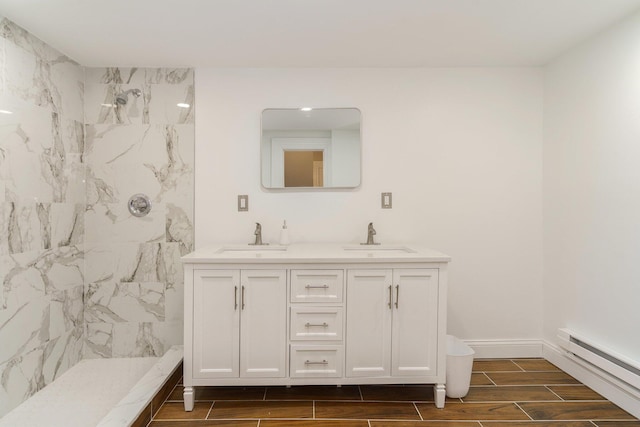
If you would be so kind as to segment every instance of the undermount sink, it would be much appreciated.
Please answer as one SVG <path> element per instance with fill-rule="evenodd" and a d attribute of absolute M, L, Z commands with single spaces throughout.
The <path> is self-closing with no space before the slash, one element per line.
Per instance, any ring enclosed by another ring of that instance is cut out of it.
<path fill-rule="evenodd" d="M 403 246 L 383 245 L 351 245 L 349 246 L 344 246 L 343 250 L 352 252 L 356 253 L 359 252 L 375 254 L 380 255 L 398 255 L 403 254 L 416 253 L 416 251 L 407 247 Z"/>

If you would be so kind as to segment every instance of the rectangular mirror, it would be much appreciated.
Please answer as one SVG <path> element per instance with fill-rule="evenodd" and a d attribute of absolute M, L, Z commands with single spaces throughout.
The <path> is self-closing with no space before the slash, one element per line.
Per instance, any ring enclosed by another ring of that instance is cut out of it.
<path fill-rule="evenodd" d="M 266 109 L 262 112 L 261 141 L 261 179 L 263 187 L 270 189 L 296 189 L 353 188 L 360 186 L 361 176 L 361 112 L 355 108 L 300 108 L 298 109 Z"/>

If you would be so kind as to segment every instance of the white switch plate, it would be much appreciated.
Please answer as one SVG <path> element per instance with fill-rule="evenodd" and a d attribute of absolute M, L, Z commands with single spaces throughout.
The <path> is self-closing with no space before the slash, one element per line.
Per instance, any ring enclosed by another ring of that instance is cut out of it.
<path fill-rule="evenodd" d="M 248 195 L 238 195 L 238 210 L 239 212 L 248 211 Z"/>
<path fill-rule="evenodd" d="M 391 209 L 392 207 L 392 193 L 390 192 L 385 192 L 381 193 L 381 208 L 386 209 Z"/>

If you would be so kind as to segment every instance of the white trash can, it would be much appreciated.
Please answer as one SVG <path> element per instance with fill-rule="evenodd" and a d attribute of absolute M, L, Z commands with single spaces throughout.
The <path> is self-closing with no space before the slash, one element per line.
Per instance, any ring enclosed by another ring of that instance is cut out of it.
<path fill-rule="evenodd" d="M 465 343 L 456 337 L 451 335 L 447 335 L 446 379 L 446 396 L 452 398 L 460 398 L 465 396 L 468 392 L 470 385 L 474 354 L 474 350 Z"/>

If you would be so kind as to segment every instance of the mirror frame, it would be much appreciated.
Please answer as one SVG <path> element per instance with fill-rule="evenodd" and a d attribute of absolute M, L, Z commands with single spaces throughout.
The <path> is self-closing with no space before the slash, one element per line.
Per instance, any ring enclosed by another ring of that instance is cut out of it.
<path fill-rule="evenodd" d="M 362 184 L 362 155 L 363 151 L 362 144 L 363 140 L 362 135 L 363 122 L 362 117 L 362 112 L 359 108 L 353 107 L 313 107 L 312 110 L 354 110 L 358 112 L 360 116 L 359 133 L 359 154 L 358 163 L 359 168 L 358 181 L 357 185 L 351 186 L 312 187 L 269 187 L 265 186 L 263 181 L 264 167 L 264 156 L 266 155 L 263 150 L 264 118 L 264 113 L 271 110 L 288 111 L 301 111 L 302 107 L 296 108 L 266 108 L 261 111 L 260 128 L 260 186 L 265 191 L 272 192 L 276 192 L 327 191 L 351 191 L 359 189 Z"/>

